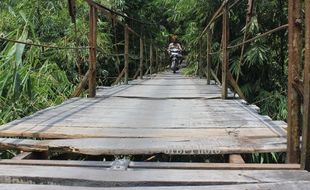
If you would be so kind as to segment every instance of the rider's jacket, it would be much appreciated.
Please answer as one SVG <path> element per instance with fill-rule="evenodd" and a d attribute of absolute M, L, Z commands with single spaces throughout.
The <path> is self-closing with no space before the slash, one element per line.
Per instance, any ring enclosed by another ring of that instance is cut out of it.
<path fill-rule="evenodd" d="M 169 53 L 171 49 L 177 49 L 181 51 L 182 51 L 182 48 L 180 44 L 178 43 L 170 43 L 168 47 L 168 51 Z"/>

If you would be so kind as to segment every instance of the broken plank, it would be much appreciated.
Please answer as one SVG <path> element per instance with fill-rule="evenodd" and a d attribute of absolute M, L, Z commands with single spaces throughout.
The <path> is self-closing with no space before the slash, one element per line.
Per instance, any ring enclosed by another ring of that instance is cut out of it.
<path fill-rule="evenodd" d="M 45 126 L 25 127 L 21 125 L 15 128 L 0 131 L 1 136 L 11 137 L 15 136 L 22 137 L 31 137 L 49 139 L 57 139 L 80 138 L 166 138 L 171 137 L 190 138 L 219 137 L 225 136 L 244 137 L 281 137 L 285 137 L 285 134 L 281 135 L 275 133 L 270 129 L 265 127 L 249 128 L 236 128 L 232 129 L 218 128 L 210 128 L 200 129 L 192 128 L 194 129 L 182 128 L 175 129 L 163 128 L 118 128 L 111 128 L 82 126 L 71 126 L 65 127 L 61 126 L 57 126 L 49 128 Z"/>
<path fill-rule="evenodd" d="M 164 186 L 180 186 L 184 185 L 189 186 L 198 186 L 216 185 L 249 184 L 289 182 L 310 182 L 310 176 L 308 172 L 297 170 L 221 170 L 186 170 L 160 169 L 133 169 L 125 171 L 112 171 L 107 169 L 68 167 L 31 166 L 0 165 L 0 183 L 7 183 L 18 182 L 26 184 L 32 183 L 39 184 L 45 184 L 48 182 L 52 185 L 98 187 L 136 187 L 155 186 L 153 187 Z"/>
<path fill-rule="evenodd" d="M 223 137 L 215 138 L 209 137 L 211 138 L 194 139 L 186 138 L 181 139 L 179 138 L 173 139 L 175 138 L 91 138 L 75 139 L 53 140 L 36 140 L 0 138 L 0 148 L 5 149 L 16 149 L 24 151 L 52 151 L 59 152 L 76 153 L 90 155 L 123 155 L 146 154 L 150 154 L 163 153 L 173 155 L 199 155 L 222 154 L 248 153 L 263 152 L 286 152 L 286 138 L 241 138 L 237 139 L 233 137 Z"/>
<path fill-rule="evenodd" d="M 128 167 L 128 168 L 139 169 L 184 169 L 191 169 L 204 170 L 208 169 L 215 170 L 296 170 L 300 169 L 300 164 L 242 164 L 220 163 L 210 163 L 176 162 L 136 162 L 130 161 Z M 23 165 L 46 166 L 51 166 L 74 167 L 87 167 L 106 168 L 110 168 L 113 162 L 109 161 L 85 161 L 63 160 L 22 160 L 2 159 L 0 161 L 0 165 Z"/>

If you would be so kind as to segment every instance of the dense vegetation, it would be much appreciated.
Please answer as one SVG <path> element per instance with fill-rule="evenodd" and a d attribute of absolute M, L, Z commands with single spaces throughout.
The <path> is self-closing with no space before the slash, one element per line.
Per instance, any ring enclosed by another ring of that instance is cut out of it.
<path fill-rule="evenodd" d="M 75 86 L 87 69 L 87 50 L 78 51 L 65 49 L 41 48 L 0 40 L 0 124 L 22 117 L 42 108 L 60 103 L 70 96 Z M 197 38 L 212 16 L 222 1 L 218 0 L 207 1 L 201 0 L 96 0 L 104 5 L 130 16 L 149 23 L 144 28 L 134 21 L 120 17 L 116 19 L 127 22 L 136 32 L 143 30 L 146 35 L 147 41 L 152 38 L 157 46 L 163 48 L 167 45 L 170 34 L 177 34 L 187 53 L 187 62 L 190 63 L 186 73 L 194 74 L 197 69 L 199 40 Z M 41 44 L 49 44 L 68 47 L 87 46 L 88 20 L 88 6 L 84 0 L 77 0 L 77 15 L 76 26 L 72 23 L 68 12 L 67 1 L 60 0 L 48 1 L 26 0 L 1 0 L 0 5 L 0 18 L 5 18 L 0 21 L 0 37 Z M 283 30 L 264 38 L 259 39 L 246 46 L 242 63 L 239 83 L 249 102 L 259 105 L 263 113 L 271 116 L 275 119 L 287 119 L 287 31 Z M 109 85 L 114 77 L 118 75 L 123 65 L 123 27 L 113 23 L 103 15 L 99 13 L 98 30 L 98 78 L 100 84 Z M 249 24 L 248 38 L 253 37 L 268 30 L 287 23 L 287 5 L 286 1 L 270 0 L 262 0 L 255 3 L 254 14 Z M 244 31 L 247 1 L 240 1 L 237 6 L 230 10 L 231 44 L 235 44 L 242 41 Z M 235 78 L 238 74 L 238 65 L 240 61 L 240 48 L 230 52 L 230 69 Z M 213 26 L 213 41 L 212 48 L 213 52 L 217 52 L 221 45 L 221 21 Z M 138 40 L 132 40 L 130 44 L 132 64 L 137 65 Z M 219 74 L 220 53 L 212 56 L 213 67 Z M 202 48 L 206 49 L 205 39 Z"/>

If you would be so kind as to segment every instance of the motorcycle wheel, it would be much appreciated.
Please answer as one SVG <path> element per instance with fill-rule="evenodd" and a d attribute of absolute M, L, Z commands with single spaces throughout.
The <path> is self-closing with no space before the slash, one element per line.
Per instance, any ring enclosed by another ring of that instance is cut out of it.
<path fill-rule="evenodd" d="M 177 66 L 177 62 L 178 61 L 174 60 L 172 62 L 171 68 L 174 74 L 175 72 L 176 74 Z"/>

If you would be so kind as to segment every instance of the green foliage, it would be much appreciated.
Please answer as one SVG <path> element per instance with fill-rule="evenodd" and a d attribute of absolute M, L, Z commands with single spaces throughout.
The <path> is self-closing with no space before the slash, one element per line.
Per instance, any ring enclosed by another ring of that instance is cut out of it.
<path fill-rule="evenodd" d="M 182 74 L 184 74 L 186 76 L 191 76 L 195 75 L 196 71 L 197 71 L 198 65 L 197 63 L 193 63 L 193 64 L 188 65 L 186 68 L 182 69 Z"/>
<path fill-rule="evenodd" d="M 80 80 L 80 75 L 85 74 L 88 67 L 88 51 L 82 50 L 75 51 L 75 50 L 43 48 L 21 44 L 16 44 L 11 42 L 1 41 L 0 46 L 0 124 L 28 115 L 37 110 L 50 106 L 61 103 L 71 95 L 74 87 Z M 89 8 L 87 4 L 84 0 L 77 0 L 77 12 L 76 29 L 69 16 L 66 1 L 37 1 L 33 0 L 23 1 L 6 0 L 0 2 L 0 17 L 3 18 L 0 23 L 0 35 L 7 38 L 22 41 L 40 44 L 48 44 L 63 47 L 88 46 L 88 14 Z M 106 63 L 109 65 L 101 64 L 98 65 L 98 75 L 100 84 L 104 84 L 109 75 L 118 75 L 114 72 L 108 73 L 109 67 L 113 67 L 112 60 L 107 60 L 107 55 L 111 55 L 112 45 L 111 22 L 102 15 L 99 15 L 97 45 L 98 43 L 98 51 L 97 58 L 99 63 Z M 117 0 L 99 2 L 121 11 L 125 6 L 125 1 Z"/>
<path fill-rule="evenodd" d="M 249 163 L 262 163 L 260 164 L 267 163 L 285 163 L 286 154 L 284 153 L 253 153 L 255 154 L 251 154 L 243 155 L 243 158 Z"/>

